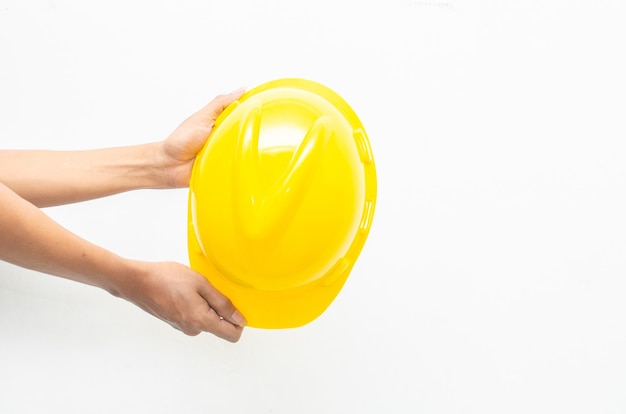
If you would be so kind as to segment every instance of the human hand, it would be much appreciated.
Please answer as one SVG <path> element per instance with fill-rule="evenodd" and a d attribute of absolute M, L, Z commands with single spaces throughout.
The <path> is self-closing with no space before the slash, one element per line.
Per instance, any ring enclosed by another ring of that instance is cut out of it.
<path fill-rule="evenodd" d="M 188 335 L 197 335 L 203 331 L 212 333 L 219 337 L 232 342 L 238 341 L 241 335 L 246 322 L 242 315 L 236 310 L 231 301 L 214 288 L 203 276 L 186 266 L 173 262 L 133 262 L 134 273 L 124 279 L 113 293 L 131 302 L 177 329 Z"/>
<path fill-rule="evenodd" d="M 219 95 L 203 108 L 185 120 L 158 148 L 158 154 L 166 186 L 176 188 L 188 186 L 192 168 L 195 157 L 206 141 L 212 131 L 216 119 L 225 108 L 244 94 L 246 89 L 242 88 L 225 95 Z"/>

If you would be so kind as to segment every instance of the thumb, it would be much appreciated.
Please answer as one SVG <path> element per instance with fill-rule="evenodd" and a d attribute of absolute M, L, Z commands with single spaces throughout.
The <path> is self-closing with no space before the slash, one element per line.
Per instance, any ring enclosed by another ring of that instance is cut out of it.
<path fill-rule="evenodd" d="M 245 88 L 240 88 L 228 94 L 219 95 L 215 98 L 203 108 L 200 112 L 201 112 L 212 120 L 215 120 L 223 111 L 227 107 L 232 103 L 241 97 L 245 92 Z"/>
<path fill-rule="evenodd" d="M 246 320 L 242 314 L 237 310 L 231 300 L 229 299 L 221 293 L 214 287 L 202 276 L 203 281 L 199 287 L 198 292 L 207 302 L 212 309 L 222 318 L 231 323 L 242 327 L 246 326 Z"/>

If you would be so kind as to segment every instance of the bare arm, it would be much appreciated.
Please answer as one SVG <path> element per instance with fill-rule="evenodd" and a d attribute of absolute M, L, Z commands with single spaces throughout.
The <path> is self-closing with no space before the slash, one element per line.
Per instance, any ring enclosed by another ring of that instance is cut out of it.
<path fill-rule="evenodd" d="M 0 181 L 12 189 L 20 196 L 40 207 L 71 203 L 110 195 L 139 188 L 164 188 L 165 186 L 156 164 L 156 157 L 160 143 L 153 143 L 143 145 L 80 151 L 16 150 L 0 150 Z"/>
<path fill-rule="evenodd" d="M 242 90 L 217 98 L 184 122 L 163 142 L 130 147 L 77 152 L 9 151 L 0 153 L 0 259 L 27 268 L 99 287 L 131 302 L 190 336 L 206 331 L 230 341 L 238 341 L 246 321 L 228 299 L 210 285 L 204 277 L 186 266 L 172 262 L 144 262 L 126 259 L 81 238 L 56 223 L 35 205 L 51 205 L 88 199 L 137 188 L 157 188 L 182 187 L 187 185 L 195 156 L 210 134 L 215 119 L 226 106 L 242 95 Z"/>
<path fill-rule="evenodd" d="M 203 277 L 189 268 L 177 263 L 154 263 L 135 261 L 122 258 L 75 235 L 54 222 L 39 209 L 0 183 L 0 204 L 2 212 L 0 216 L 0 259 L 24 267 L 102 288 L 114 295 L 124 298 L 187 334 L 194 335 L 205 330 L 230 341 L 238 341 L 245 321 L 229 300 L 212 287 Z"/>
<path fill-rule="evenodd" d="M 143 188 L 166 188 L 187 187 L 193 160 L 211 132 L 214 120 L 224 108 L 243 94 L 243 90 L 239 90 L 227 95 L 221 95 L 183 122 L 165 141 L 133 146 L 76 151 L 18 150 L 0 150 L 0 182 L 10 188 L 21 197 L 40 207 L 50 206 L 75 202 L 102 197 L 126 191 Z"/>

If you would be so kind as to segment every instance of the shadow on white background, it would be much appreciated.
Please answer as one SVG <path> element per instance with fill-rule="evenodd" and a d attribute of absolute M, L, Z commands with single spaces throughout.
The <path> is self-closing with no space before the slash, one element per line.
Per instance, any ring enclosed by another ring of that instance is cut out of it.
<path fill-rule="evenodd" d="M 612 1 L 485 1 L 307 2 L 105 2 L 0 0 L 0 145 L 5 148 L 77 149 L 141 143 L 163 139 L 186 117 L 220 93 L 286 76 L 311 78 L 334 89 L 352 105 L 370 135 L 378 170 L 379 198 L 371 235 L 343 291 L 324 315 L 304 328 L 280 331 L 248 329 L 238 344 L 230 344 L 208 335 L 188 338 L 130 304 L 95 289 L 0 263 L 0 413 L 213 412 L 246 413 L 623 413 L 626 409 L 625 271 L 626 231 L 625 63 L 623 50 L 625 6 Z M 175 260 L 186 263 L 186 191 L 133 192 L 106 199 L 45 210 L 70 230 L 121 255 L 146 260 Z"/>

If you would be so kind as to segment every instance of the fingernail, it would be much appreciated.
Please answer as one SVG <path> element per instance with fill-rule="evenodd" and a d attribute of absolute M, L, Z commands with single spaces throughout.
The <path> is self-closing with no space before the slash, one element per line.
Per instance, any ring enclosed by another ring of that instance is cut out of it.
<path fill-rule="evenodd" d="M 231 315 L 231 319 L 238 325 L 244 327 L 242 326 L 246 326 L 247 323 L 245 319 L 242 314 L 238 311 L 237 310 Z"/>

